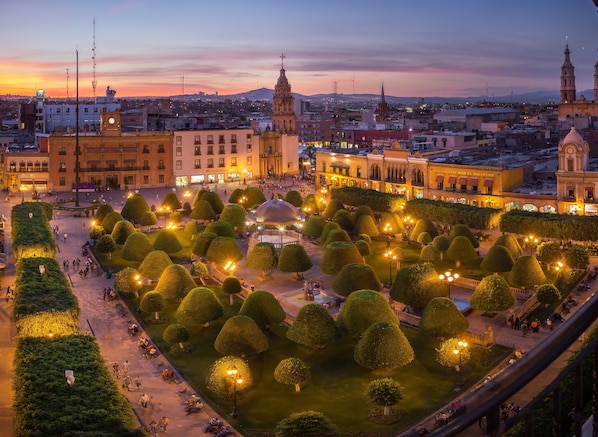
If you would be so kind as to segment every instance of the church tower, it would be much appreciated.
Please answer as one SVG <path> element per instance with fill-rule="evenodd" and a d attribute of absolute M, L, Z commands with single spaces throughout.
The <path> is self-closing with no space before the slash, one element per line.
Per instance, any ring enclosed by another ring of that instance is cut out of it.
<path fill-rule="evenodd" d="M 380 102 L 377 105 L 375 118 L 377 122 L 383 122 L 387 120 L 389 116 L 389 108 L 387 103 L 385 100 L 384 87 L 382 83 Z"/>
<path fill-rule="evenodd" d="M 570 59 L 570 52 L 567 41 L 566 48 L 564 52 L 565 56 L 564 62 L 561 68 L 561 77 L 560 100 L 561 103 L 573 103 L 576 99 L 576 89 L 575 82 L 574 67 Z"/>
<path fill-rule="evenodd" d="M 276 84 L 273 97 L 272 122 L 272 130 L 284 133 L 291 133 L 295 132 L 295 126 L 294 99 L 291 92 L 291 87 L 285 75 L 284 62 L 285 55 L 281 54 L 282 63 L 281 64 L 280 75 Z"/>
<path fill-rule="evenodd" d="M 594 95 L 593 99 L 595 103 L 598 103 L 598 60 L 595 64 L 594 69 Z"/>

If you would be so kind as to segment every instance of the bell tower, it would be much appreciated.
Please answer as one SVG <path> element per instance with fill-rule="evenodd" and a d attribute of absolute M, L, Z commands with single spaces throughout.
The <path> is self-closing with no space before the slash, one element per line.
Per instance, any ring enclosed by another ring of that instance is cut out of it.
<path fill-rule="evenodd" d="M 566 44 L 566 48 L 564 52 L 565 56 L 564 62 L 561 68 L 561 76 L 560 99 L 560 103 L 573 103 L 576 99 L 576 89 L 575 80 L 574 67 L 570 59 L 570 52 L 567 40 Z"/>
<path fill-rule="evenodd" d="M 292 96 L 291 87 L 285 75 L 284 62 L 285 56 L 283 52 L 280 57 L 282 58 L 280 73 L 274 92 L 273 98 L 272 119 L 272 130 L 276 132 L 287 133 L 295 133 L 295 128 L 294 97 Z"/>

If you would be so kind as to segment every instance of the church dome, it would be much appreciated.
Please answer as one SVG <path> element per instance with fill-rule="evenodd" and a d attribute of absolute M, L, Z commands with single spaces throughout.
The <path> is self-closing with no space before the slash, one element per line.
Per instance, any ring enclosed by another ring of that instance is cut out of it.
<path fill-rule="evenodd" d="M 582 147 L 584 143 L 584 141 L 581 135 L 576 131 L 575 127 L 572 127 L 570 132 L 565 136 L 562 142 L 562 144 L 574 144 L 580 147 Z"/>
<path fill-rule="evenodd" d="M 275 225 L 286 225 L 295 223 L 301 220 L 301 216 L 297 208 L 291 204 L 281 199 L 273 199 L 262 203 L 254 212 L 247 214 L 247 219 L 256 223 Z"/>

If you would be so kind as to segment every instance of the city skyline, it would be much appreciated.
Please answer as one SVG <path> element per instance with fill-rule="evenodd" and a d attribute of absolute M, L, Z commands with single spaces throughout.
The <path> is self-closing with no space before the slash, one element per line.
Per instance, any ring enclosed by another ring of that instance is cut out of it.
<path fill-rule="evenodd" d="M 598 59 L 598 16 L 591 0 L 549 0 L 541 3 L 507 1 L 497 4 L 468 0 L 453 2 L 434 0 L 427 2 L 343 1 L 287 3 L 268 0 L 253 3 L 229 0 L 218 3 L 136 0 L 102 6 L 95 3 L 62 0 L 52 3 L 33 0 L 28 2 L 13 2 L 3 6 L 4 22 L 0 34 L 6 42 L 0 57 L 0 94 L 34 95 L 37 89 L 44 89 L 48 97 L 66 97 L 75 95 L 76 50 L 79 54 L 79 96 L 92 97 L 94 21 L 95 29 L 97 96 L 104 96 L 107 85 L 117 91 L 117 97 L 138 96 L 162 96 L 200 93 L 227 95 L 264 87 L 274 89 L 284 52 L 284 64 L 293 92 L 306 95 L 336 92 L 340 94 L 378 94 L 383 83 L 387 96 L 440 96 L 463 97 L 485 95 L 490 97 L 541 90 L 558 90 L 566 39 L 571 51 L 578 91 L 593 88 L 594 65 Z"/>

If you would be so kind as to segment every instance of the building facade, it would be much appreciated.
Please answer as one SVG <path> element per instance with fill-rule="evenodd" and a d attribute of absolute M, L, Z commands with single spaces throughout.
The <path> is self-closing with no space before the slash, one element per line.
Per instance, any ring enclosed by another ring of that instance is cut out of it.
<path fill-rule="evenodd" d="M 565 58 L 561 70 L 560 102 L 558 110 L 560 118 L 591 117 L 598 117 L 598 60 L 594 66 L 594 93 L 593 100 L 589 100 L 583 95 L 578 98 L 576 94 L 576 82 L 574 68 L 570 58 L 570 51 L 567 42 L 564 54 Z"/>

